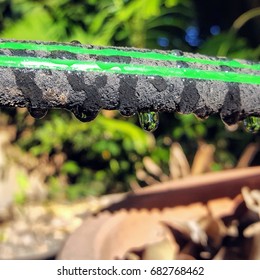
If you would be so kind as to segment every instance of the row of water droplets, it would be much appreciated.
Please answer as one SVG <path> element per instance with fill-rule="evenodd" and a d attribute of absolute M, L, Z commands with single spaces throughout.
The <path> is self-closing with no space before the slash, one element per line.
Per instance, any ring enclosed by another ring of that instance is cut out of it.
<path fill-rule="evenodd" d="M 158 112 L 140 112 L 139 114 L 138 112 L 139 121 L 142 128 L 147 131 L 152 132 L 156 130 L 159 124 L 159 116 Z M 98 110 L 97 112 L 87 111 L 83 109 L 80 107 L 76 106 L 76 107 L 69 110 L 73 113 L 76 118 L 82 122 L 88 122 L 94 120 L 98 114 Z M 28 110 L 31 116 L 37 119 L 41 119 L 45 117 L 48 113 L 48 109 L 28 107 Z M 78 40 L 74 40 L 70 42 L 75 45 L 79 45 L 81 44 Z"/>
<path fill-rule="evenodd" d="M 159 124 L 159 116 L 158 112 L 140 112 L 139 114 L 138 112 L 139 118 L 139 120 L 140 124 L 143 129 L 151 132 L 156 130 Z M 242 125 L 246 132 L 251 133 L 256 133 L 260 132 L 260 117 L 250 116 L 243 120 Z"/>
<path fill-rule="evenodd" d="M 159 113 L 157 112 L 151 111 L 149 112 L 139 112 L 138 115 L 140 126 L 145 130 L 151 132 L 155 131 L 158 128 L 159 124 Z M 76 118 L 82 122 L 89 122 L 95 119 L 98 114 L 98 112 L 93 112 L 84 110 L 79 107 L 77 107 L 70 110 L 74 115 Z M 255 133 L 260 132 L 260 117 L 250 116 L 243 120 L 243 126 L 246 132 L 253 133 Z M 37 119 L 41 119 L 46 116 L 47 112 L 48 114 L 48 109 L 35 108 L 29 107 L 28 110 L 31 116 Z"/>
<path fill-rule="evenodd" d="M 146 112 L 139 112 L 138 115 L 140 126 L 145 130 L 151 132 L 155 131 L 159 125 L 159 113 L 154 111 L 150 111 Z M 84 110 L 82 107 L 76 106 L 70 110 L 76 118 L 82 122 L 89 122 L 95 119 L 98 115 L 99 111 Z M 260 131 L 260 117 L 251 116 L 246 118 L 243 122 L 243 126 L 245 130 L 250 133 L 256 133 Z M 37 119 L 42 119 L 48 113 L 48 109 L 27 107 L 31 116 Z M 173 50 L 173 54 L 179 56 L 183 55 L 182 51 L 177 50 Z M 74 40 L 70 43 L 77 45 L 81 44 L 78 40 Z"/>
<path fill-rule="evenodd" d="M 70 110 L 74 115 L 76 118 L 82 122 L 89 122 L 93 120 L 97 117 L 99 111 L 93 112 L 89 110 L 85 110 L 80 107 L 76 107 Z M 32 117 L 36 119 L 40 119 L 44 118 L 47 114 L 48 113 L 48 109 L 42 108 L 33 108 L 29 106 L 28 109 L 29 112 Z"/>
<path fill-rule="evenodd" d="M 159 124 L 159 116 L 158 112 L 139 112 L 138 115 L 140 124 L 143 129 L 147 131 L 152 132 L 156 130 Z M 95 119 L 98 113 L 99 112 L 93 112 L 84 110 L 79 107 L 76 107 L 70 110 L 74 115 L 76 118 L 82 122 L 89 122 Z M 28 107 L 28 111 L 32 117 L 36 119 L 40 119 L 44 118 L 47 114 L 48 113 L 48 109 L 40 108 L 36 108 Z"/>

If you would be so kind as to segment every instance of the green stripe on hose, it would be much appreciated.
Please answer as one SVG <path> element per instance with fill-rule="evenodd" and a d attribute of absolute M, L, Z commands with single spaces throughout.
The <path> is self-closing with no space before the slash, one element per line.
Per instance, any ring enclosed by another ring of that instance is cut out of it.
<path fill-rule="evenodd" d="M 53 51 L 65 51 L 77 54 L 101 55 L 104 56 L 128 56 L 133 58 L 142 59 L 160 60 L 171 61 L 180 61 L 192 63 L 196 63 L 209 65 L 220 66 L 227 66 L 236 68 L 240 68 L 256 70 L 260 70 L 260 64 L 252 64 L 252 65 L 233 60 L 220 60 L 212 59 L 214 60 L 191 57 L 179 56 L 174 54 L 174 52 L 163 53 L 159 53 L 152 51 L 148 51 L 144 52 L 140 51 L 130 51 L 122 49 L 107 48 L 101 49 L 96 49 L 86 48 L 79 46 L 66 45 L 44 44 L 27 43 L 19 42 L 0 42 L 0 48 L 5 49 L 16 49 L 25 50 L 44 51 L 48 52 Z"/>
<path fill-rule="evenodd" d="M 232 82 L 254 84 L 260 84 L 260 76 L 230 72 L 207 71 L 205 70 L 185 68 L 177 68 L 153 66 L 134 64 L 113 63 L 97 61 L 96 62 L 90 61 L 54 59 L 46 58 L 23 57 L 15 56 L 0 56 L 0 66 L 5 67 L 18 68 L 41 69 L 72 71 L 81 71 L 86 72 L 91 71 L 107 73 L 154 76 L 173 77 L 208 80 L 216 80 L 226 82 Z"/>

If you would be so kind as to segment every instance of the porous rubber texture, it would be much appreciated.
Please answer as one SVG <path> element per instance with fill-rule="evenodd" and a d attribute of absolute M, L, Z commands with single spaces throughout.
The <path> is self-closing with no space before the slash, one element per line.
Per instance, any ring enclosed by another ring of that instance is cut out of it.
<path fill-rule="evenodd" d="M 204 118 L 212 114 L 220 114 L 221 118 L 228 124 L 233 124 L 250 115 L 260 116 L 260 85 L 256 84 L 197 79 L 140 75 L 119 74 L 104 72 L 65 71 L 57 70 L 0 67 L 0 106 L 7 106 L 41 108 L 65 108 L 71 110 L 76 107 L 94 114 L 101 109 L 118 110 L 124 115 L 130 115 L 142 111 L 152 111 L 177 112 L 185 114 L 194 113 L 200 118 Z M 13 56 L 44 57 L 52 58 L 101 61 L 133 64 L 142 64 L 143 60 L 124 56 L 108 56 L 84 55 L 61 51 L 46 52 L 42 51 L 26 50 L 0 49 L 0 55 Z M 204 70 L 210 70 L 227 71 L 227 66 L 216 66 L 176 61 L 145 60 L 153 66 L 162 66 L 184 68 L 190 68 L 194 67 Z M 229 68 L 228 71 L 247 73 L 260 72 L 249 69 Z M 209 58 L 205 56 L 183 53 L 187 57 Z M 94 46 L 83 46 L 88 49 Z"/>

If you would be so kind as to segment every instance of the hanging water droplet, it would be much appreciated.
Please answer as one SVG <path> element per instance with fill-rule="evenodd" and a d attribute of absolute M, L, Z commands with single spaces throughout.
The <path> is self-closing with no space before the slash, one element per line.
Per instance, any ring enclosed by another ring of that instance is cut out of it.
<path fill-rule="evenodd" d="M 178 56 L 182 56 L 185 54 L 183 52 L 177 49 L 173 50 L 172 51 L 173 55 Z"/>
<path fill-rule="evenodd" d="M 237 123 L 238 122 L 238 118 L 237 114 L 224 116 L 220 113 L 221 120 L 222 122 L 225 126 L 226 127 L 231 126 Z"/>
<path fill-rule="evenodd" d="M 71 44 L 80 45 L 81 43 L 81 42 L 77 40 L 73 40 L 72 39 Z"/>
<path fill-rule="evenodd" d="M 46 116 L 47 112 L 48 114 L 48 109 L 38 108 L 36 108 L 28 107 L 28 110 L 31 116 L 36 119 L 41 119 Z"/>
<path fill-rule="evenodd" d="M 256 133 L 260 131 L 260 117 L 250 116 L 251 117 L 247 117 L 243 122 L 243 124 L 245 131 L 246 131 L 250 133 Z"/>
<path fill-rule="evenodd" d="M 159 116 L 158 112 L 141 112 L 137 114 L 139 115 L 139 121 L 142 128 L 145 130 L 152 132 L 156 130 L 159 124 Z"/>
<path fill-rule="evenodd" d="M 89 122 L 93 120 L 97 117 L 98 113 L 98 111 L 95 111 L 85 110 L 80 107 L 76 107 L 72 109 L 71 108 L 71 112 L 75 115 L 76 118 L 82 122 Z"/>

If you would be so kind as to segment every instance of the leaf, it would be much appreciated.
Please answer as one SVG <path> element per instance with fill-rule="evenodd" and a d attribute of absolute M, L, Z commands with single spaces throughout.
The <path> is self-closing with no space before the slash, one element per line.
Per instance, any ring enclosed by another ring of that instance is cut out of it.
<path fill-rule="evenodd" d="M 205 172 L 210 171 L 211 166 L 214 161 L 214 158 L 213 158 L 215 150 L 215 146 L 211 144 L 201 143 L 200 144 L 198 148 L 194 157 L 191 169 L 191 174 L 194 175 L 200 174 Z"/>
<path fill-rule="evenodd" d="M 129 122 L 119 120 L 115 119 L 108 119 L 101 116 L 100 116 L 99 120 L 100 124 L 104 127 L 104 129 L 115 135 L 115 138 L 118 138 L 119 134 L 124 140 L 130 139 L 131 141 L 132 146 L 137 152 L 138 153 L 142 154 L 154 145 L 154 139 L 152 134 L 147 133 L 140 128 L 133 124 Z"/>
<path fill-rule="evenodd" d="M 79 173 L 80 172 L 80 168 L 77 163 L 77 162 L 70 160 L 68 161 L 66 161 L 63 165 L 61 169 L 61 172 L 67 173 L 73 175 L 75 175 Z"/>
<path fill-rule="evenodd" d="M 180 144 L 176 142 L 171 145 L 170 152 L 169 166 L 170 172 L 172 178 L 175 179 L 179 178 L 184 177 L 190 174 L 190 167 L 188 161 Z"/>
<path fill-rule="evenodd" d="M 14 39 L 12 38 L 23 40 L 55 40 L 58 38 L 55 36 L 53 36 L 53 30 L 58 27 L 54 26 L 49 14 L 40 7 L 35 7 L 31 11 L 24 15 L 23 19 L 19 20 L 16 24 L 9 26 L 9 28 L 1 32 L 1 38 L 7 38 Z M 37 20 L 37 24 L 35 24 L 36 18 Z"/>
<path fill-rule="evenodd" d="M 252 161 L 256 155 L 260 150 L 260 144 L 258 143 L 250 143 L 245 149 L 239 159 L 237 165 L 238 168 L 246 167 L 250 166 L 250 165 Z"/>
<path fill-rule="evenodd" d="M 164 176 L 162 169 L 149 157 L 145 157 L 144 156 L 143 161 L 144 166 L 149 173 L 155 176 L 160 178 Z"/>
<path fill-rule="evenodd" d="M 175 5 L 179 4 L 180 0 L 166 0 L 165 2 L 165 6 L 169 8 L 170 7 L 177 6 Z"/>

